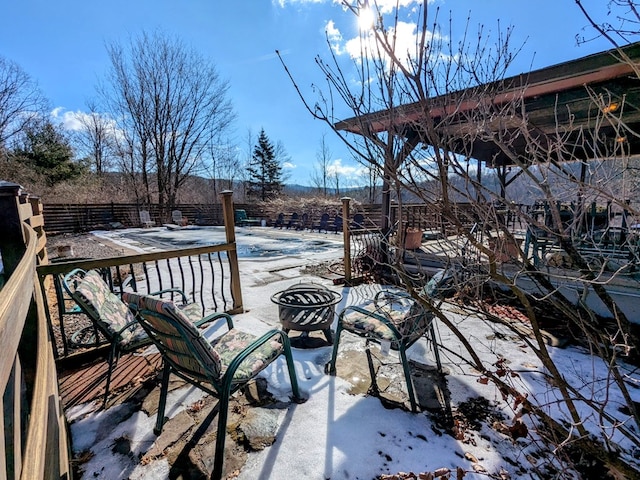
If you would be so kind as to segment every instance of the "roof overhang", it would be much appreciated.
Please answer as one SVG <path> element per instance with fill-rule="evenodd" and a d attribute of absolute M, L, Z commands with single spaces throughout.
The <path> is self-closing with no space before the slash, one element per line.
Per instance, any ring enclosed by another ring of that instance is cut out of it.
<path fill-rule="evenodd" d="M 335 124 L 335 128 L 361 135 L 369 135 L 387 132 L 418 133 L 423 144 L 447 148 L 452 152 L 482 161 L 490 166 L 513 165 L 516 159 L 525 163 L 531 161 L 531 139 L 522 135 L 523 121 L 529 135 L 533 132 L 537 146 L 561 160 L 583 160 L 600 156 L 608 144 L 625 143 L 614 148 L 606 148 L 606 152 L 623 149 L 628 154 L 640 154 L 640 135 L 621 135 L 621 131 L 640 132 L 640 41 L 622 48 L 599 53 L 501 80 L 417 102 L 348 119 Z M 612 110 L 607 120 L 593 100 L 593 95 L 601 96 Z M 562 135 L 565 148 L 570 148 L 571 152 L 554 152 L 558 134 Z M 498 135 L 510 145 L 507 152 L 503 145 L 488 139 L 493 135 Z M 430 140 L 435 135 L 425 135 L 427 121 L 439 141 Z M 471 135 L 481 121 L 485 134 Z"/>

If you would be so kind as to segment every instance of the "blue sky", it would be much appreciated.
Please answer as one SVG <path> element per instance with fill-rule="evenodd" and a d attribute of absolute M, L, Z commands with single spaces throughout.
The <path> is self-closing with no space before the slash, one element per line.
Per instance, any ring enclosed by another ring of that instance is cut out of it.
<path fill-rule="evenodd" d="M 337 28 L 344 43 L 358 34 L 355 19 L 332 0 L 238 0 L 234 1 L 192 0 L 111 0 L 105 3 L 86 0 L 22 0 L 5 3 L 2 10 L 3 26 L 0 30 L 0 55 L 17 63 L 36 80 L 62 120 L 68 113 L 87 111 L 86 101 L 95 96 L 95 86 L 109 68 L 105 43 L 116 42 L 126 43 L 140 32 L 160 29 L 179 38 L 215 63 L 222 77 L 230 81 L 230 95 L 237 113 L 235 138 L 240 148 L 246 150 L 247 131 L 252 131 L 254 138 L 262 127 L 273 142 L 281 142 L 291 158 L 291 182 L 308 185 L 324 132 L 335 164 L 344 174 L 345 187 L 357 168 L 343 146 L 323 123 L 312 119 L 301 103 L 275 54 L 279 50 L 301 87 L 308 90 L 312 83 L 322 83 L 323 76 L 315 64 L 315 56 L 330 57 L 325 38 L 327 24 Z M 611 48 L 603 39 L 578 46 L 575 37 L 581 33 L 592 35 L 574 0 L 433 0 L 429 8 L 440 6 L 442 20 L 446 20 L 451 10 L 456 33 L 461 35 L 466 19 L 470 15 L 472 25 L 482 24 L 495 35 L 498 25 L 515 27 L 514 45 L 525 43 L 510 74 L 514 74 L 554 64 Z M 606 0 L 584 0 L 584 4 L 604 19 Z M 415 7 L 415 0 L 401 0 L 409 8 Z"/>

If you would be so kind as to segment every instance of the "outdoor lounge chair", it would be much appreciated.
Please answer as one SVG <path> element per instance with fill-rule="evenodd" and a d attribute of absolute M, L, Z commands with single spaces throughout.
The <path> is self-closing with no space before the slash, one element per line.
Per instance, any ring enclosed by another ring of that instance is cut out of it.
<path fill-rule="evenodd" d="M 284 224 L 284 213 L 279 213 L 274 223 L 274 228 L 283 228 Z"/>
<path fill-rule="evenodd" d="M 363 214 L 361 213 L 356 213 L 352 219 L 350 226 L 351 231 L 352 230 L 361 230 L 365 229 L 365 218 Z"/>
<path fill-rule="evenodd" d="M 292 213 L 290 218 L 286 226 L 286 229 L 297 229 L 297 228 L 299 224 L 299 215 L 297 212 L 293 212 L 295 213 Z"/>
<path fill-rule="evenodd" d="M 121 353 L 131 352 L 145 345 L 150 345 L 151 341 L 144 331 L 138 324 L 132 312 L 122 300 L 115 294 L 111 290 L 98 271 L 92 270 L 86 272 L 80 269 L 74 269 L 63 278 L 63 287 L 80 308 L 92 321 L 92 328 L 101 333 L 111 345 L 108 361 L 108 369 L 103 404 L 105 408 L 108 399 L 112 374 Z M 153 293 L 153 295 L 172 294 L 180 297 L 184 314 L 198 327 L 222 315 L 217 313 L 201 319 L 201 306 L 196 303 L 189 304 L 184 293 L 176 289 L 169 289 Z"/>
<path fill-rule="evenodd" d="M 343 228 L 343 220 L 341 216 L 337 214 L 334 218 L 332 225 L 331 224 L 330 229 L 334 231 L 334 233 L 342 232 Z"/>
<path fill-rule="evenodd" d="M 188 221 L 186 217 L 183 217 L 182 212 L 179 210 L 173 210 L 172 213 L 172 220 L 174 224 L 180 226 L 184 226 L 188 225 Z"/>
<path fill-rule="evenodd" d="M 319 223 L 312 226 L 311 231 L 315 230 L 314 229 L 318 230 L 319 234 L 321 230 L 325 230 L 325 232 L 327 232 L 329 227 L 329 214 L 325 212 L 326 213 L 323 213 L 320 219 Z"/>
<path fill-rule="evenodd" d="M 288 336 L 280 330 L 271 330 L 258 338 L 250 334 L 234 329 L 231 317 L 225 314 L 228 331 L 211 341 L 206 340 L 184 314 L 171 302 L 132 293 L 125 292 L 122 299 L 138 312 L 138 320 L 163 356 L 163 371 L 157 418 L 154 434 L 158 435 L 162 432 L 170 376 L 172 373 L 219 399 L 217 433 L 213 473 L 210 478 L 221 479 L 223 471 L 224 450 L 229 397 L 281 355 L 285 355 L 294 400 L 301 402 Z"/>
<path fill-rule="evenodd" d="M 369 348 L 370 341 L 387 346 L 392 349 L 399 352 L 412 411 L 416 412 L 417 406 L 406 351 L 411 346 L 419 339 L 428 332 L 431 336 L 438 368 L 441 371 L 439 355 L 436 347 L 433 326 L 434 315 L 425 309 L 406 292 L 402 291 L 392 291 L 382 290 L 376 295 L 372 303 L 365 306 L 348 306 L 339 314 L 331 360 L 327 366 L 327 374 L 336 375 L 336 362 L 341 334 L 345 331 L 355 334 L 366 339 L 366 352 L 368 358 L 373 391 L 377 391 L 376 383 Z"/>
<path fill-rule="evenodd" d="M 247 211 L 243 209 L 235 210 L 234 215 L 235 224 L 239 226 L 245 226 L 260 225 L 261 220 L 257 219 L 249 218 L 246 212 Z"/>
<path fill-rule="evenodd" d="M 145 228 L 149 227 L 153 227 L 155 225 L 155 221 L 151 219 L 149 211 L 145 210 L 141 210 L 139 213 L 141 225 Z"/>
<path fill-rule="evenodd" d="M 295 228 L 298 230 L 304 230 L 310 227 L 309 222 L 310 224 L 310 218 L 308 213 L 303 213 L 297 227 Z"/>

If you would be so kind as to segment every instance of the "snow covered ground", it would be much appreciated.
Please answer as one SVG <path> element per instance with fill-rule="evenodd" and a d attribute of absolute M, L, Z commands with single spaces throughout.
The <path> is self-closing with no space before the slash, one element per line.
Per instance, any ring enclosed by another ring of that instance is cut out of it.
<path fill-rule="evenodd" d="M 275 445 L 250 454 L 238 477 L 243 480 L 264 479 L 372 479 L 384 474 L 403 472 L 433 472 L 443 468 L 452 470 L 452 478 L 478 479 L 537 478 L 578 478 L 574 471 L 553 472 L 558 466 L 537 433 L 535 420 L 525 414 L 520 419 L 530 432 L 528 436 L 520 438 L 510 432 L 518 409 L 512 398 L 505 401 L 497 388 L 460 360 L 468 356 L 461 342 L 442 325 L 438 325 L 442 359 L 447 375 L 448 397 L 459 427 L 455 436 L 445 433 L 438 423 L 437 414 L 385 408 L 379 398 L 348 394 L 351 384 L 342 378 L 325 375 L 324 366 L 331 356 L 331 348 L 294 349 L 293 354 L 301 392 L 308 400 L 302 404 L 292 404 L 281 412 Z M 270 301 L 271 295 L 299 281 L 315 281 L 342 293 L 344 299 L 337 307 L 338 311 L 346 305 L 361 303 L 372 296 L 380 286 L 366 285 L 350 288 L 334 285 L 328 280 L 301 273 L 306 266 L 341 258 L 342 246 L 339 235 L 292 232 L 257 227 L 238 229 L 238 245 L 241 252 L 240 265 L 244 301 L 248 311 L 234 317 L 236 327 L 257 334 L 279 325 L 277 306 Z M 139 460 L 153 445 L 155 438 L 152 432 L 155 419 L 124 404 L 100 412 L 95 405 L 83 405 L 69 410 L 74 452 L 90 449 L 94 456 L 83 466 L 84 478 L 106 478 L 158 479 L 169 478 L 169 464 L 162 458 L 146 463 Z M 520 391 L 525 392 L 557 419 L 567 419 L 568 415 L 557 400 L 558 395 L 531 349 L 504 327 L 466 313 L 457 306 L 444 304 L 447 317 L 460 327 L 488 366 L 500 361 L 511 373 L 505 377 Z M 578 388 L 590 389 L 593 396 L 607 395 L 611 414 L 626 420 L 617 407 L 623 404 L 619 392 L 607 384 L 607 366 L 579 347 L 548 348 L 566 376 Z M 188 230 L 174 231 L 154 229 L 96 233 L 117 242 L 143 250 L 166 247 L 163 241 L 186 245 L 200 235 L 200 241 L 216 243 L 213 231 Z M 272 394 L 286 401 L 291 391 L 282 357 L 262 373 Z M 186 387 L 171 394 L 167 415 L 174 416 L 201 398 L 202 394 L 193 388 Z M 422 339 L 409 350 L 410 358 L 422 364 L 433 364 L 433 356 Z M 615 430 L 610 434 L 626 458 L 633 458 L 633 446 Z M 132 454 L 121 454 L 113 446 L 118 438 L 128 437 Z M 363 341 L 345 338 L 344 348 L 363 349 Z M 286 255 L 277 255 L 277 245 L 284 243 L 289 250 Z M 631 387 L 631 395 L 640 403 L 640 390 Z M 260 252 L 271 251 L 268 255 L 251 255 L 251 248 Z M 594 414 L 588 422 L 601 421 Z M 631 383 L 638 378 L 630 373 Z"/>

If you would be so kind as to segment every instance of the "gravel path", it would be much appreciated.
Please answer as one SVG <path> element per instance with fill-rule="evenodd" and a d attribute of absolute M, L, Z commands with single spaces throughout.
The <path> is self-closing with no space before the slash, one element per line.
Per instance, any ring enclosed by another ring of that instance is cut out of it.
<path fill-rule="evenodd" d="M 133 250 L 115 244 L 109 241 L 91 234 L 65 234 L 47 237 L 47 251 L 50 261 L 55 261 L 63 258 L 59 253 L 60 247 L 70 246 L 72 250 L 70 257 L 83 258 L 101 258 L 138 253 Z"/>

